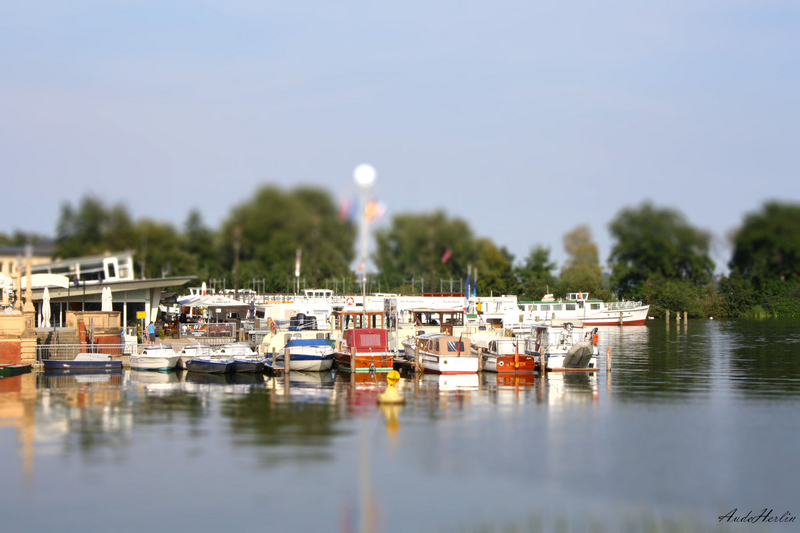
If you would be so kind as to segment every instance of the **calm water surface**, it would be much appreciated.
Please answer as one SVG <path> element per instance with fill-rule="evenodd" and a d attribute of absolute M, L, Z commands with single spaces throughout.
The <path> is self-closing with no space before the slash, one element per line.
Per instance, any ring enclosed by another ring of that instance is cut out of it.
<path fill-rule="evenodd" d="M 41 373 L 0 379 L 0 502 L 4 531 L 241 531 L 257 529 L 269 531 L 799 531 L 800 523 L 720 523 L 717 518 L 736 509 L 737 518 L 771 508 L 773 517 L 800 515 L 800 321 L 695 321 L 679 326 L 658 320 L 641 327 L 601 328 L 601 371 L 593 375 L 549 375 L 546 379 L 500 378 L 494 375 L 402 379 L 400 389 L 407 401 L 403 407 L 379 408 L 375 399 L 386 383 L 363 375 L 353 384 L 347 375 L 293 373 L 289 379 L 264 377 L 218 378 L 188 373 L 161 374 L 126 371 L 118 374 L 66 376 Z M 612 348 L 612 371 L 607 372 L 606 347 Z"/>

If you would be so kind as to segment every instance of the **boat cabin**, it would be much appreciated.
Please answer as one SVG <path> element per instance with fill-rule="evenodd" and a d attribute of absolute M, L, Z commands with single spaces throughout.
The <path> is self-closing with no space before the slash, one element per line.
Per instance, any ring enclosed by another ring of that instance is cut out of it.
<path fill-rule="evenodd" d="M 417 342 L 420 350 L 433 354 L 447 356 L 471 355 L 471 344 L 469 338 L 437 334 L 418 335 Z"/>
<path fill-rule="evenodd" d="M 377 328 L 351 328 L 344 332 L 344 339 L 347 346 L 350 350 L 355 347 L 357 352 L 385 352 L 389 350 L 388 345 L 388 330 Z"/>
<path fill-rule="evenodd" d="M 413 309 L 409 310 L 411 321 L 415 327 L 439 326 L 441 334 L 452 335 L 454 326 L 464 326 L 464 320 L 465 314 L 462 309 L 457 310 L 449 309 L 445 310 L 428 308 L 428 309 L 423 308 L 421 309 Z"/>

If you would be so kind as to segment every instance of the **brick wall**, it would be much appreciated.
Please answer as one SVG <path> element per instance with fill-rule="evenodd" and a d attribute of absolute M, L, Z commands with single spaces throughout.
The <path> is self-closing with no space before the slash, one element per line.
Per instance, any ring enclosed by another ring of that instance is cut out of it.
<path fill-rule="evenodd" d="M 119 335 L 114 335 L 102 336 L 98 335 L 94 337 L 94 342 L 97 346 L 98 352 L 113 355 L 119 355 L 121 339 Z"/>
<path fill-rule="evenodd" d="M 0 364 L 21 364 L 21 340 L 4 340 L 0 342 Z"/>

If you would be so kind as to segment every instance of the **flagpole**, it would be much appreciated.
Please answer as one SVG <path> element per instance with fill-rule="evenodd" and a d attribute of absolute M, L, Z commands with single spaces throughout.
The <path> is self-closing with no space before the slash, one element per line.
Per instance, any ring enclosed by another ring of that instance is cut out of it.
<path fill-rule="evenodd" d="M 376 170 L 370 164 L 361 164 L 354 169 L 354 179 L 359 189 L 361 200 L 360 210 L 361 214 L 360 228 L 361 232 L 361 260 L 360 265 L 361 273 L 362 295 L 362 327 L 367 327 L 366 296 L 366 281 L 367 259 L 368 237 L 368 228 L 369 220 L 367 214 L 367 206 L 371 189 L 376 177 Z"/>

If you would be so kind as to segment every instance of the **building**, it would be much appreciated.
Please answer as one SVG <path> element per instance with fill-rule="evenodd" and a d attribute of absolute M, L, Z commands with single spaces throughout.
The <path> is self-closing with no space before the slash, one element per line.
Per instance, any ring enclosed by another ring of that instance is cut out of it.
<path fill-rule="evenodd" d="M 102 306 L 102 295 L 104 287 L 110 287 L 112 294 L 112 309 L 121 313 L 122 324 L 127 325 L 136 321 L 138 312 L 145 312 L 145 322 L 155 321 L 163 289 L 183 286 L 197 276 L 188 276 L 136 279 L 134 273 L 133 252 L 127 251 L 110 254 L 65 259 L 33 264 L 31 285 L 33 289 L 33 298 L 38 316 L 41 312 L 45 287 L 48 288 L 51 312 L 51 325 L 56 326 L 66 326 L 66 311 L 100 311 Z M 22 286 L 26 287 L 26 276 L 22 277 Z"/>

